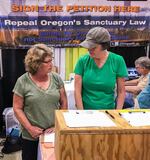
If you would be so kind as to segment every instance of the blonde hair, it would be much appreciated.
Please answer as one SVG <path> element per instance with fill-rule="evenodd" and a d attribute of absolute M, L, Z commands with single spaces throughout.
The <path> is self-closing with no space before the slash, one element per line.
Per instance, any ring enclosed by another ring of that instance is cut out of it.
<path fill-rule="evenodd" d="M 49 48 L 47 45 L 43 44 L 35 44 L 37 45 L 33 45 L 28 51 L 26 56 L 25 57 L 25 65 L 26 71 L 27 71 L 33 75 L 36 74 L 37 70 L 38 72 L 39 67 L 44 60 L 47 56 L 52 57 L 53 53 L 52 48 Z"/>

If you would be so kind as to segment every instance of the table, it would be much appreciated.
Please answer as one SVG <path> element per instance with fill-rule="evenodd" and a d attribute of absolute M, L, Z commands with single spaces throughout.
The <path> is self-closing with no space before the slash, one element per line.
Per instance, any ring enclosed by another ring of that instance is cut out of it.
<path fill-rule="evenodd" d="M 40 135 L 38 149 L 38 156 L 37 160 L 55 160 L 54 147 L 55 134 L 53 133 L 48 133 Z"/>
<path fill-rule="evenodd" d="M 78 128 L 70 128 L 66 126 L 63 115 L 64 111 L 58 110 L 60 111 L 56 111 L 56 119 L 55 124 L 56 129 L 55 149 L 56 160 L 150 160 L 150 127 L 133 127 L 128 124 L 119 114 L 117 110 L 109 110 L 109 113 L 114 116 L 115 120 L 114 121 L 117 127 L 100 127 Z"/>
<path fill-rule="evenodd" d="M 118 127 L 104 128 L 106 127 L 83 128 L 71 128 L 67 127 L 64 121 L 63 112 L 67 111 L 57 110 L 56 113 L 56 124 L 55 155 L 54 152 L 54 146 L 50 143 L 42 143 L 40 140 L 40 144 L 41 160 L 150 160 L 150 127 L 132 127 L 118 114 L 119 110 L 109 110 L 109 113 L 114 116 L 115 120 L 113 120 Z"/>
<path fill-rule="evenodd" d="M 40 140 L 38 152 L 38 160 L 56 160 L 55 157 L 54 149 L 54 145 L 51 143 L 45 143 L 41 142 L 41 140 Z M 39 138 L 41 139 L 41 137 Z"/>

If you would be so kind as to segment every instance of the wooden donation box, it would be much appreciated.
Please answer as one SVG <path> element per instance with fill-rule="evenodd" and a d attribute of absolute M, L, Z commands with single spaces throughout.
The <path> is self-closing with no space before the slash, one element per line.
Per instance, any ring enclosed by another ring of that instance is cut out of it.
<path fill-rule="evenodd" d="M 85 124 L 90 126 L 83 127 L 82 123 L 80 127 L 77 127 L 75 123 L 76 123 L 74 115 L 71 112 L 72 120 L 72 126 L 68 127 L 66 123 L 66 119 L 63 114 L 70 111 L 65 111 L 57 110 L 56 113 L 56 119 L 55 123 L 56 127 L 55 132 L 55 152 L 56 160 L 150 160 L 150 126 L 133 126 L 122 117 L 119 111 L 115 110 L 101 111 L 96 111 L 102 113 L 106 115 L 115 125 L 112 124 L 106 121 L 104 122 L 102 120 L 106 118 L 102 116 L 101 121 L 105 124 L 101 127 L 95 127 L 91 126 L 91 119 L 86 120 Z M 94 115 L 99 122 L 97 115 Z M 76 111 L 77 115 L 81 114 Z M 89 110 L 88 114 L 92 114 Z M 84 114 L 83 117 L 88 118 Z M 72 127 L 74 125 L 76 127 Z M 150 122 L 150 116 L 149 119 Z"/>

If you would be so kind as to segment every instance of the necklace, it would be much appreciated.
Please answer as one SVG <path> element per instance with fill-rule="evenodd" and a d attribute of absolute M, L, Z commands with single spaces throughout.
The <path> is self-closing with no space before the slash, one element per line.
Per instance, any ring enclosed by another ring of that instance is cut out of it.
<path fill-rule="evenodd" d="M 47 90 L 50 84 L 50 77 L 49 76 L 44 80 L 40 80 L 29 74 L 29 75 L 31 79 L 38 88 L 45 90 Z"/>

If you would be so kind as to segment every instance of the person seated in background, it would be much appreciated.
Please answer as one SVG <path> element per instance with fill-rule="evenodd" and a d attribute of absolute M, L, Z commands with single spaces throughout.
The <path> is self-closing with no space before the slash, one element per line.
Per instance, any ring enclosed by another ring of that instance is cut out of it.
<path fill-rule="evenodd" d="M 137 79 L 132 80 L 128 81 L 125 82 L 126 97 L 125 99 L 124 108 L 127 108 L 134 107 L 134 97 L 136 97 L 146 86 L 148 82 L 148 75 L 150 72 L 150 59 L 147 57 L 142 57 L 138 58 L 135 62 L 135 67 L 137 70 L 137 71 L 141 76 Z"/>
<path fill-rule="evenodd" d="M 139 108 L 144 109 L 150 109 L 150 73 L 149 75 L 149 79 L 148 84 L 140 93 L 137 97 L 137 101 L 138 101 Z"/>

